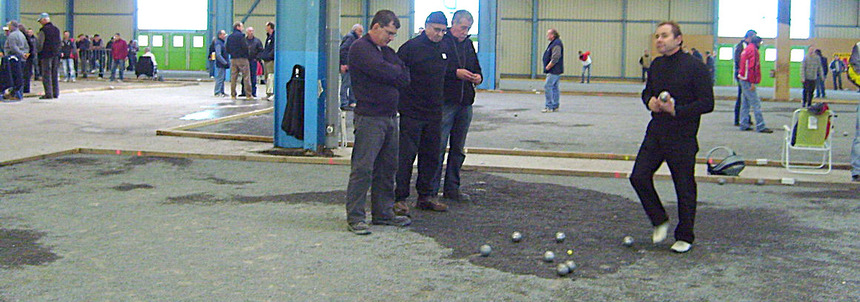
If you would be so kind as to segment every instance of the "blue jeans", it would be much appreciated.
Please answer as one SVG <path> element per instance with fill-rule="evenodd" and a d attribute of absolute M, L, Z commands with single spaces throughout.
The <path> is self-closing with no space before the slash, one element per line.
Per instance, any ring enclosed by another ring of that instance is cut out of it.
<path fill-rule="evenodd" d="M 14 97 L 20 99 L 23 97 L 24 77 L 23 67 L 27 65 L 25 60 L 15 58 L 17 59 L 9 59 L 9 65 L 10 73 L 12 81 L 12 88 L 10 93 Z"/>
<path fill-rule="evenodd" d="M 582 71 L 581 79 L 581 83 L 590 83 L 591 71 L 591 64 L 583 66 Z"/>
<path fill-rule="evenodd" d="M 751 90 L 752 84 L 746 81 L 740 80 L 742 91 L 742 101 L 740 113 L 740 130 L 748 130 L 751 126 L 751 122 L 749 114 L 751 107 L 754 112 L 756 123 L 755 127 L 756 131 L 761 131 L 766 128 L 761 109 L 761 101 L 755 89 Z"/>
<path fill-rule="evenodd" d="M 224 85 L 226 74 L 226 69 L 220 67 L 214 66 L 215 75 L 214 77 L 215 81 L 214 94 L 218 95 L 219 94 L 224 94 Z"/>
<path fill-rule="evenodd" d="M 816 82 L 817 87 L 816 92 L 816 96 L 817 98 L 826 97 L 825 83 L 826 77 L 827 76 L 823 76 L 823 77 L 817 79 L 817 84 Z"/>
<path fill-rule="evenodd" d="M 359 222 L 364 222 L 366 217 L 365 208 L 368 190 L 371 190 L 371 205 L 373 220 L 388 220 L 394 218 L 393 205 L 395 201 L 395 176 L 397 168 L 399 147 L 399 123 L 397 117 L 355 115 L 354 121 L 355 129 L 354 147 L 351 158 L 351 170 L 346 197 L 346 204 L 347 222 L 351 224 Z"/>
<path fill-rule="evenodd" d="M 125 62 L 126 64 L 126 59 L 113 59 L 113 63 L 111 67 L 111 75 L 110 80 L 112 81 L 116 79 L 116 72 L 118 69 L 119 73 L 119 79 L 123 81 L 123 74 L 126 67 Z"/>
<path fill-rule="evenodd" d="M 467 106 L 456 104 L 444 104 L 441 125 L 440 147 L 438 168 L 433 181 L 433 190 L 434 194 L 438 193 L 442 174 L 442 165 L 444 161 L 445 149 L 448 146 L 450 138 L 450 151 L 449 149 L 445 173 L 444 192 L 459 192 L 460 182 L 460 171 L 466 157 L 465 152 L 465 142 L 472 118 L 472 105 Z"/>
<path fill-rule="evenodd" d="M 351 87 L 351 77 L 348 71 L 345 73 L 341 74 L 340 100 L 340 108 L 346 108 L 351 104 L 355 104 L 356 100 Z"/>
<path fill-rule="evenodd" d="M 545 97 L 546 101 L 545 108 L 550 109 L 557 109 L 559 106 L 559 101 L 560 95 L 559 86 L 560 74 L 546 74 L 545 91 Z"/>
<path fill-rule="evenodd" d="M 62 58 L 61 61 L 64 75 L 67 80 L 70 79 L 75 79 L 76 77 L 76 71 L 74 65 L 74 59 L 70 58 Z"/>
<path fill-rule="evenodd" d="M 851 172 L 852 176 L 855 175 L 860 175 L 860 104 L 858 104 L 857 111 L 855 129 L 855 136 L 852 147 L 851 152 L 851 162 L 852 168 Z"/>

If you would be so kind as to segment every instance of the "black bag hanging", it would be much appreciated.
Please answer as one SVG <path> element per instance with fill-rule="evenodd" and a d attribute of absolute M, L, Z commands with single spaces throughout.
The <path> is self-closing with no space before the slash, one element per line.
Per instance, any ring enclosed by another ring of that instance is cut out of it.
<path fill-rule="evenodd" d="M 287 134 L 303 141 L 304 111 L 304 67 L 298 64 L 293 67 L 291 78 L 286 85 L 287 97 L 287 102 L 281 127 Z"/>

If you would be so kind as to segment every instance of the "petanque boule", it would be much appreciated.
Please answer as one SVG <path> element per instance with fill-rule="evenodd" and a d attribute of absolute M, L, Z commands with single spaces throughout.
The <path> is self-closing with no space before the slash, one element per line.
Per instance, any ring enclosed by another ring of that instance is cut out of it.
<path fill-rule="evenodd" d="M 570 268 L 566 265 L 564 264 L 558 264 L 556 268 L 557 274 L 560 276 L 564 276 L 570 273 L 571 272 Z"/>
<path fill-rule="evenodd" d="M 568 267 L 571 272 L 576 268 L 576 263 L 572 260 L 569 260 L 565 261 L 564 265 Z"/>
<path fill-rule="evenodd" d="M 560 243 L 564 241 L 566 239 L 566 235 L 562 232 L 558 232 L 555 234 L 555 238 L 556 242 Z"/>
<path fill-rule="evenodd" d="M 480 255 L 484 257 L 485 257 L 489 256 L 492 251 L 492 248 L 488 245 L 482 245 L 480 248 Z"/>
<path fill-rule="evenodd" d="M 623 239 L 623 245 L 629 247 L 633 245 L 634 243 L 635 242 L 633 237 L 631 236 L 625 236 Z"/>
<path fill-rule="evenodd" d="M 763 179 L 757 179 L 756 183 L 754 184 L 759 185 L 763 185 L 765 184 L 765 180 Z"/>
<path fill-rule="evenodd" d="M 547 262 L 551 262 L 554 261 L 555 257 L 554 253 L 551 251 L 546 251 L 543 256 L 543 260 Z"/>
<path fill-rule="evenodd" d="M 522 234 L 519 232 L 515 232 L 517 231 L 513 232 L 511 236 L 511 240 L 514 242 L 520 242 L 522 239 Z"/>
<path fill-rule="evenodd" d="M 718 183 L 719 185 L 723 185 L 726 184 L 726 179 L 722 178 L 720 178 L 719 180 L 718 178 Z"/>

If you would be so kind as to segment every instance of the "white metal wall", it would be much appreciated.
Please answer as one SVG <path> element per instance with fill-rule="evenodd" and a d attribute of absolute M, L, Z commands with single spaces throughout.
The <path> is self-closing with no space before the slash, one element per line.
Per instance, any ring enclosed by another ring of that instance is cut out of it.
<path fill-rule="evenodd" d="M 262 41 L 264 41 L 266 36 L 265 31 L 265 26 L 266 22 L 274 22 L 276 13 L 276 0 L 261 0 L 244 23 L 245 28 L 249 26 L 255 28 L 255 36 Z M 234 0 L 234 5 L 233 9 L 234 17 L 234 21 L 241 21 L 248 13 L 255 0 Z M 230 32 L 228 29 L 228 35 Z"/>
<path fill-rule="evenodd" d="M 860 0 L 815 0 L 814 17 L 814 36 L 820 38 L 860 39 Z"/>
<path fill-rule="evenodd" d="M 97 33 L 108 38 L 115 33 L 119 33 L 127 39 L 132 36 L 134 28 L 133 7 L 133 0 L 91 0 L 75 2 L 75 16 L 74 29 L 67 28 L 66 21 L 66 0 L 27 0 L 21 2 L 20 10 L 21 20 L 27 27 L 37 31 L 41 26 L 36 20 L 41 13 L 46 12 L 50 14 L 52 23 L 62 31 L 69 30 L 76 36 L 80 34 L 92 35 Z"/>

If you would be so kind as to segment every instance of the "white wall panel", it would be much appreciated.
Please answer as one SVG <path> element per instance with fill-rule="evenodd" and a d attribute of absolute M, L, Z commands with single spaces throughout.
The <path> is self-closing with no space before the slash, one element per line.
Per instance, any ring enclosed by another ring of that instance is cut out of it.
<path fill-rule="evenodd" d="M 354 24 L 360 24 L 361 22 L 361 18 L 357 17 L 344 17 L 340 19 L 340 35 L 343 36 L 347 34 L 351 29 Z"/>
<path fill-rule="evenodd" d="M 636 77 L 641 75 L 641 67 L 638 61 L 645 49 L 651 51 L 651 37 L 655 30 L 654 25 L 645 23 L 629 23 L 627 26 L 626 52 L 625 63 L 625 75 L 628 77 Z"/>
<path fill-rule="evenodd" d="M 858 26 L 858 15 L 860 15 L 860 1 L 856 0 L 817 0 L 815 19 L 817 24 L 836 25 Z"/>
<path fill-rule="evenodd" d="M 539 2 L 539 18 L 558 19 L 587 19 L 618 20 L 622 18 L 622 0 L 580 0 L 576 1 L 562 0 L 543 0 Z"/>
<path fill-rule="evenodd" d="M 530 63 L 530 58 L 532 49 L 531 36 L 531 22 L 509 20 L 511 21 L 500 21 L 498 28 L 499 36 L 497 42 L 498 74 L 531 74 Z"/>
<path fill-rule="evenodd" d="M 669 19 L 681 22 L 687 21 L 704 22 L 711 22 L 713 18 L 713 5 L 712 0 L 672 0 L 670 3 L 670 12 Z"/>
<path fill-rule="evenodd" d="M 551 22 L 540 22 L 539 26 L 542 37 L 548 28 L 557 28 L 565 45 L 565 75 L 579 75 L 582 66 L 577 56 L 579 50 L 592 52 L 592 76 L 601 76 L 616 77 L 620 76 L 620 66 L 622 42 L 622 31 L 620 23 L 595 22 L 563 22 L 553 21 Z M 539 52 L 535 55 L 541 58 L 548 42 L 545 37 L 540 40 Z"/>
<path fill-rule="evenodd" d="M 833 38 L 852 39 L 856 39 L 860 42 L 860 27 L 856 27 L 852 28 L 817 28 L 816 33 L 817 37 L 824 38 Z"/>
<path fill-rule="evenodd" d="M 628 0 L 628 8 L 627 12 L 629 20 L 662 20 L 668 18 L 669 6 L 669 0 Z"/>
<path fill-rule="evenodd" d="M 362 15 L 363 5 L 363 0 L 340 0 L 341 10 L 341 15 L 354 15 L 358 16 Z"/>
<path fill-rule="evenodd" d="M 124 40 L 128 40 L 132 36 L 133 26 L 133 18 L 130 16 L 100 16 L 83 15 L 75 17 L 75 34 L 87 34 L 91 36 L 94 34 L 100 34 L 104 41 L 108 41 L 113 34 L 120 33 Z"/>
<path fill-rule="evenodd" d="M 58 14 L 64 13 L 66 10 L 66 2 L 63 0 L 25 0 L 20 2 L 20 11 L 22 14 L 26 13 L 31 14 L 35 14 L 38 18 L 38 14 L 45 12 L 51 14 L 53 20 L 53 15 Z M 23 20 L 27 23 L 35 22 L 35 18 L 27 18 L 33 20 Z"/>
<path fill-rule="evenodd" d="M 497 2 L 499 7 L 498 12 L 498 16 L 502 18 L 531 18 L 533 10 L 532 5 L 532 0 L 504 0 Z"/>
<path fill-rule="evenodd" d="M 103 13 L 126 14 L 132 14 L 134 10 L 134 2 L 131 0 L 91 0 L 81 1 L 75 1 L 75 5 L 74 9 L 75 13 Z M 65 6 L 65 1 L 58 1 L 64 4 Z M 63 11 L 65 11 L 65 7 L 63 7 Z"/>
<path fill-rule="evenodd" d="M 374 0 L 370 2 L 370 9 L 371 11 L 369 15 L 373 15 L 376 11 L 384 9 L 390 10 L 394 12 L 399 16 L 404 16 L 410 14 L 410 9 L 412 0 Z"/>
<path fill-rule="evenodd" d="M 710 24 L 690 24 L 682 22 L 679 22 L 683 35 L 712 35 L 712 30 L 713 26 Z"/>

